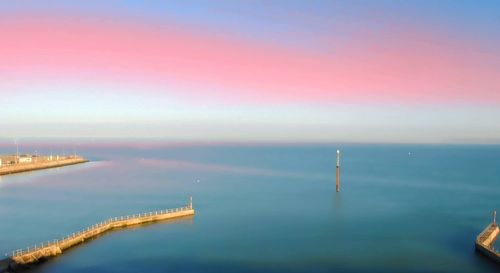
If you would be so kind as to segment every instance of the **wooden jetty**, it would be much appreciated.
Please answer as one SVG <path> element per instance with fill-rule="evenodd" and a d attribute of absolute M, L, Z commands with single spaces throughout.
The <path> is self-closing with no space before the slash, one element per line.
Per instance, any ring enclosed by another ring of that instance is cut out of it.
<path fill-rule="evenodd" d="M 37 161 L 35 161 L 28 163 L 16 163 L 8 165 L 0 165 L 0 176 L 5 175 L 23 172 L 38 170 L 65 166 L 77 164 L 84 163 L 88 162 L 88 160 L 82 157 L 76 156 L 68 156 L 66 157 L 57 157 L 57 159 L 52 159 L 48 160 L 47 157 L 39 157 Z"/>
<path fill-rule="evenodd" d="M 13 264 L 9 267 L 14 267 L 17 265 L 23 265 L 33 263 L 61 254 L 67 249 L 84 242 L 110 230 L 159 221 L 193 215 L 195 212 L 192 203 L 192 198 L 190 197 L 188 206 L 139 214 L 110 218 L 80 231 L 74 233 L 59 240 L 56 240 L 26 248 L 13 251 L 7 259 L 2 261 L 8 260 Z M 0 268 L 0 272 L 9 272 L 8 270 L 2 271 Z"/>
<path fill-rule="evenodd" d="M 489 224 L 477 237 L 475 243 L 476 250 L 480 252 L 500 264 L 500 253 L 495 250 L 494 247 L 495 242 L 500 234 L 500 230 L 495 218 L 497 212 L 494 212 L 494 216 L 493 223 Z"/>

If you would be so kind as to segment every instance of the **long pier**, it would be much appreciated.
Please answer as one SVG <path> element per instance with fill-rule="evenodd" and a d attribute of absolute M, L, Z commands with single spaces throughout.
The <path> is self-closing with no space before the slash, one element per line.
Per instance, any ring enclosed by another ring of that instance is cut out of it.
<path fill-rule="evenodd" d="M 57 160 L 49 161 L 44 161 L 29 163 L 21 163 L 9 165 L 0 166 L 0 176 L 5 175 L 23 172 L 52 168 L 65 166 L 77 164 L 84 163 L 88 162 L 88 160 L 82 157 L 75 157 L 71 156 L 71 157 L 62 158 Z"/>
<path fill-rule="evenodd" d="M 8 259 L 13 265 L 9 266 L 23 265 L 37 262 L 44 259 L 61 254 L 67 249 L 82 243 L 103 233 L 116 229 L 153 222 L 176 218 L 193 215 L 195 212 L 192 205 L 192 198 L 190 198 L 187 206 L 176 208 L 150 212 L 125 216 L 110 218 L 77 232 L 71 234 L 61 239 L 13 251 Z M 8 270 L 3 271 L 0 267 L 0 272 L 8 272 Z"/>
<path fill-rule="evenodd" d="M 475 246 L 477 250 L 498 263 L 500 263 L 500 252 L 495 251 L 494 247 L 495 242 L 499 236 L 500 230 L 498 226 L 495 221 L 488 225 L 477 237 L 475 242 Z"/>

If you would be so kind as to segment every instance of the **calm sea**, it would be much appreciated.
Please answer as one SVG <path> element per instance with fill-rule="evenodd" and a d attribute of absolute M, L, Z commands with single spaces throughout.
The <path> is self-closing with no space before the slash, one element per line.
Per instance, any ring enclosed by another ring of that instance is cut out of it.
<path fill-rule="evenodd" d="M 0 253 L 58 238 L 110 217 L 183 206 L 192 194 L 196 213 L 194 217 L 109 233 L 73 249 L 32 269 L 31 272 L 328 272 L 497 272 L 498 267 L 474 252 L 474 238 L 490 221 L 493 208 L 500 209 L 500 146 L 378 145 L 338 145 L 342 152 L 341 193 L 335 193 L 335 145 L 268 145 L 172 146 L 158 145 L 148 147 L 137 145 L 114 146 L 102 145 L 79 147 L 79 152 L 93 161 L 87 164 L 1 177 L 0 184 Z M 12 153 L 12 148 L 2 147 L 1 153 Z M 38 148 L 38 153 L 49 153 L 48 148 Z"/>

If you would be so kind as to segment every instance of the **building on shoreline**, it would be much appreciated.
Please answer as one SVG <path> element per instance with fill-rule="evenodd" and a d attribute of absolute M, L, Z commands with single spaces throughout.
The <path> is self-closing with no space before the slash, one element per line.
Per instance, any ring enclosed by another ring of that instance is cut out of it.
<path fill-rule="evenodd" d="M 33 156 L 26 154 L 22 155 L 20 155 L 18 159 L 18 163 L 22 164 L 25 163 L 32 163 L 33 161 Z"/>

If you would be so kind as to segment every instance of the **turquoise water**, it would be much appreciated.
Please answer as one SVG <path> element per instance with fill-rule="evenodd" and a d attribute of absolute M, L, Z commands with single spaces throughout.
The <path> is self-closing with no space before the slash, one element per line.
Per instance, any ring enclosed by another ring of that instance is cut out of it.
<path fill-rule="evenodd" d="M 0 253 L 41 242 L 58 238 L 110 217 L 181 206 L 187 203 L 188 196 L 192 195 L 197 213 L 194 217 L 110 233 L 67 252 L 34 268 L 32 272 L 419 272 L 497 272 L 498 267 L 474 252 L 474 237 L 490 222 L 492 208 L 500 209 L 500 146 L 342 145 L 342 184 L 340 193 L 335 193 L 335 145 L 286 145 L 157 146 L 150 148 L 133 145 L 127 147 L 97 146 L 80 147 L 80 153 L 94 161 L 87 164 L 0 177 Z M 12 152 L 4 147 L 2 153 Z"/>

